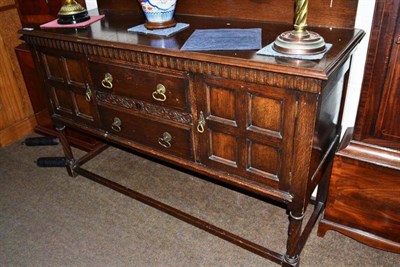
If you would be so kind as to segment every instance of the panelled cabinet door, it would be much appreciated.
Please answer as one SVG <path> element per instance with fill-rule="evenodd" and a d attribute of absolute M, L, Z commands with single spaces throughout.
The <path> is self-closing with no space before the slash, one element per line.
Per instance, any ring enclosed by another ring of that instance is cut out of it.
<path fill-rule="evenodd" d="M 377 137 L 398 142 L 400 142 L 400 116 L 397 115 L 400 113 L 400 41 L 400 25 L 397 24 L 396 32 L 393 36 L 393 40 L 391 48 L 391 56 L 383 90 L 382 100 L 378 112 L 377 125 L 375 129 Z"/>
<path fill-rule="evenodd" d="M 294 126 L 291 122 L 295 121 L 296 107 L 296 95 L 286 90 L 236 81 L 206 77 L 200 83 L 197 92 L 198 118 L 197 131 L 199 136 L 200 150 L 200 159 L 202 163 L 240 176 L 279 189 L 287 189 L 289 184 L 289 169 L 291 158 L 291 141 L 293 136 Z"/>
<path fill-rule="evenodd" d="M 47 49 L 44 51 L 39 50 L 39 58 L 44 70 L 45 82 L 51 101 L 51 105 L 54 113 L 73 120 L 79 122 L 93 126 L 99 126 L 99 117 L 97 107 L 94 98 L 94 93 L 90 86 L 86 58 L 82 56 L 64 53 L 58 55 L 56 51 L 51 51 Z"/>

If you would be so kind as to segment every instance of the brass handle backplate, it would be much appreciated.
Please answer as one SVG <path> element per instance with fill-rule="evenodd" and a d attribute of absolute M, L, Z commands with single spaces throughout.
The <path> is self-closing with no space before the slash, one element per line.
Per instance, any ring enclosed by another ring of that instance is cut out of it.
<path fill-rule="evenodd" d="M 203 112 L 201 110 L 200 113 L 198 121 L 197 130 L 199 133 L 203 133 L 205 130 L 205 125 L 206 123 Z"/>
<path fill-rule="evenodd" d="M 85 97 L 86 101 L 89 102 L 91 101 L 92 93 L 90 88 L 88 84 L 86 84 L 86 88 Z"/>
<path fill-rule="evenodd" d="M 162 84 L 157 84 L 156 89 L 152 94 L 153 99 L 155 99 L 157 101 L 164 102 L 167 98 L 166 94 L 166 89 L 164 85 Z"/>
<path fill-rule="evenodd" d="M 158 139 L 158 143 L 162 146 L 166 148 L 170 148 L 171 146 L 172 137 L 170 133 L 166 132 L 165 133 L 164 131 L 163 136 Z"/>
<path fill-rule="evenodd" d="M 111 125 L 112 130 L 114 130 L 116 132 L 120 132 L 121 130 L 122 121 L 117 117 L 115 117 L 113 123 Z"/>
<path fill-rule="evenodd" d="M 110 73 L 106 73 L 104 78 L 101 83 L 104 88 L 111 89 L 113 88 L 113 83 L 112 85 L 113 79 L 113 78 L 111 74 Z"/>
<path fill-rule="evenodd" d="M 400 44 L 400 36 L 398 36 L 396 42 L 397 46 L 398 45 Z"/>

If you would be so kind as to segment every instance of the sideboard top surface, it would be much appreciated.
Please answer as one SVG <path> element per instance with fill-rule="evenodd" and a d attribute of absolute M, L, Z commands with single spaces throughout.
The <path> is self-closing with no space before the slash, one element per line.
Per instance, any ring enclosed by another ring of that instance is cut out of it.
<path fill-rule="evenodd" d="M 190 27 L 170 37 L 160 37 L 129 32 L 128 28 L 144 23 L 144 17 L 141 11 L 107 10 L 101 10 L 101 13 L 105 14 L 105 18 L 85 28 L 69 29 L 41 29 L 35 24 L 32 30 L 22 29 L 21 33 L 27 36 L 34 36 L 48 39 L 102 46 L 169 56 L 218 64 L 248 68 L 258 70 L 278 72 L 286 74 L 326 80 L 348 57 L 363 37 L 363 31 L 356 29 L 319 27 L 310 29 L 322 35 L 327 43 L 334 44 L 323 59 L 314 61 L 298 60 L 293 60 L 285 58 L 257 55 L 257 50 L 237 51 L 208 51 L 200 52 L 179 50 L 195 29 L 244 28 L 262 28 L 262 47 L 272 43 L 279 34 L 285 31 L 292 30 L 293 26 L 289 24 L 254 21 L 248 20 L 189 15 L 176 15 L 177 22 L 189 23 Z M 98 10 L 92 10 L 90 14 L 97 14 Z"/>

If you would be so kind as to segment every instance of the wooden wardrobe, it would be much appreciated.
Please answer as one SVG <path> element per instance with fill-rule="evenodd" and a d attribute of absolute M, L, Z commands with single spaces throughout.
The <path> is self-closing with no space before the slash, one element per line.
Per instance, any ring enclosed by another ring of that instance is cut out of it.
<path fill-rule="evenodd" d="M 400 0 L 377 0 L 376 5 L 360 101 L 355 128 L 352 134 L 347 135 L 348 141 L 344 147 L 336 154 L 330 186 L 327 205 L 324 216 L 319 225 L 319 235 L 324 236 L 327 230 L 335 230 L 373 247 L 393 252 L 400 253 L 400 14 Z"/>

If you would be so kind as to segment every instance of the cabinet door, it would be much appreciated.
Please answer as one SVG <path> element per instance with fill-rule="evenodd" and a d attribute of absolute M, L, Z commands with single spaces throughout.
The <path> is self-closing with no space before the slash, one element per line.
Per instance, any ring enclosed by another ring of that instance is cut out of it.
<path fill-rule="evenodd" d="M 400 142 L 400 68 L 400 26 L 398 23 L 396 32 L 393 37 L 390 61 L 385 83 L 384 85 L 382 101 L 378 111 L 378 115 L 376 131 L 376 136 L 389 140 Z"/>
<path fill-rule="evenodd" d="M 368 54 L 356 121 L 354 134 L 353 138 L 358 141 L 398 150 L 400 147 L 400 119 L 399 115 L 400 109 L 400 82 L 399 78 L 400 70 L 400 1 L 378 0 L 376 4 L 374 15 L 373 26 L 371 30 L 371 37 L 369 43 Z"/>
<path fill-rule="evenodd" d="M 59 52 L 46 49 L 39 49 L 39 58 L 44 72 L 46 88 L 50 97 L 53 114 L 59 115 L 68 118 L 72 119 L 76 122 L 87 124 L 93 126 L 99 126 L 99 118 L 97 108 L 94 99 L 94 93 L 89 85 L 89 77 L 87 67 L 87 61 L 84 56 L 76 54 L 70 54 L 63 52 Z"/>
<path fill-rule="evenodd" d="M 291 154 L 296 108 L 296 95 L 284 89 L 257 85 L 236 81 L 207 77 L 202 80 L 196 93 L 199 123 L 204 119 L 204 131 L 199 134 L 200 152 L 200 159 L 202 163 L 220 170 L 224 171 L 279 189 L 287 189 L 289 181 L 289 169 L 291 158 Z M 198 125 L 198 131 L 202 131 L 202 125 Z"/>

